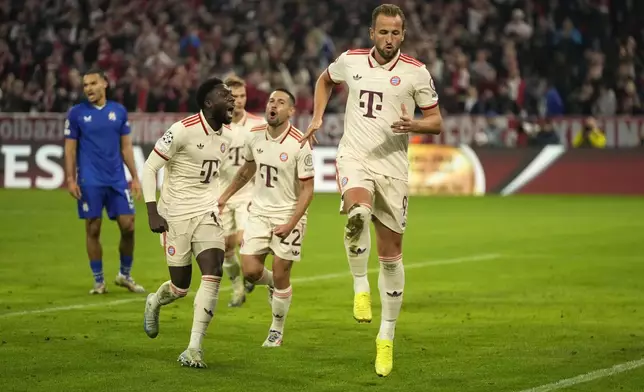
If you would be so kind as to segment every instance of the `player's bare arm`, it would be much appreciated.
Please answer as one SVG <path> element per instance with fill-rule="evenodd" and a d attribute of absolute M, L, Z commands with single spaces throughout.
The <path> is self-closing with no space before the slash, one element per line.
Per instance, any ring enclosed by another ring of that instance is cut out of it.
<path fill-rule="evenodd" d="M 76 163 L 77 145 L 77 139 L 65 139 L 64 149 L 65 159 L 65 168 L 67 185 L 69 192 L 74 198 L 79 199 L 81 198 L 81 193 L 80 188 L 77 183 L 77 179 L 76 175 L 77 171 Z"/>
<path fill-rule="evenodd" d="M 220 213 L 229 199 L 253 178 L 257 168 L 256 162 L 254 161 L 246 161 L 240 168 L 234 178 L 232 182 L 221 195 L 218 202 Z"/>
<path fill-rule="evenodd" d="M 302 147 L 308 142 L 317 143 L 317 139 L 315 137 L 314 133 L 322 127 L 323 117 L 335 83 L 330 77 L 327 71 L 323 71 L 316 82 L 314 94 L 314 107 L 312 121 L 302 139 L 301 145 Z"/>
<path fill-rule="evenodd" d="M 132 196 L 137 199 L 140 198 L 141 192 L 141 185 L 138 177 L 138 173 L 136 169 L 133 151 L 133 146 L 131 137 L 128 133 L 127 135 L 122 135 L 120 140 L 121 142 L 121 153 L 124 161 L 132 177 L 131 184 L 131 188 Z"/>
<path fill-rule="evenodd" d="M 300 193 L 299 196 L 295 211 L 289 220 L 286 224 L 276 226 L 272 233 L 282 238 L 288 237 L 306 212 L 313 198 L 314 190 L 314 180 L 312 177 L 307 179 L 299 180 Z"/>
<path fill-rule="evenodd" d="M 392 131 L 395 133 L 407 133 L 411 132 L 413 133 L 440 134 L 442 129 L 442 116 L 438 105 L 427 109 L 422 109 L 422 119 L 415 119 L 408 113 L 404 103 L 401 106 L 402 113 L 399 121 L 394 122 L 392 125 Z"/>
<path fill-rule="evenodd" d="M 154 151 L 152 151 L 145 163 L 143 171 L 143 179 L 142 190 L 147 209 L 149 225 L 152 232 L 158 233 L 162 233 L 168 230 L 168 224 L 164 218 L 159 215 L 157 208 L 157 202 L 156 195 L 157 191 L 156 186 L 156 175 L 159 169 L 163 167 L 166 163 L 166 160 L 162 158 L 159 154 Z"/>

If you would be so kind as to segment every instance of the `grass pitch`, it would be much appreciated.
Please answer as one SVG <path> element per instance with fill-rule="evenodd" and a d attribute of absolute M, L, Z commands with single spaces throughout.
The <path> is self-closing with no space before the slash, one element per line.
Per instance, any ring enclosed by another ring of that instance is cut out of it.
<path fill-rule="evenodd" d="M 110 284 L 118 270 L 118 228 L 108 220 L 103 223 L 104 268 L 110 294 L 101 297 L 87 294 L 93 283 L 84 248 L 83 223 L 76 218 L 75 203 L 65 192 L 0 190 L 0 390 L 13 391 L 268 391 L 474 391 L 517 392 L 644 357 L 644 198 L 554 197 L 412 198 L 403 259 L 407 267 L 405 296 L 394 349 L 394 370 L 388 378 L 377 378 L 373 369 L 380 310 L 377 289 L 377 254 L 370 260 L 375 322 L 359 326 L 352 318 L 352 285 L 342 243 L 343 217 L 337 214 L 338 195 L 315 195 L 303 248 L 303 260 L 294 267 L 293 301 L 286 325 L 284 347 L 277 349 L 262 349 L 271 318 L 264 288 L 256 288 L 242 309 L 227 308 L 230 291 L 222 291 L 214 320 L 205 341 L 205 358 L 210 368 L 204 370 L 181 368 L 175 360 L 188 344 L 192 315 L 192 300 L 199 281 L 196 271 L 190 296 L 162 309 L 160 335 L 152 341 L 142 330 L 143 298 Z M 144 205 L 139 202 L 133 277 L 150 291 L 169 278 L 158 236 L 148 231 Z M 643 391 L 644 367 L 561 389 L 565 391 Z"/>

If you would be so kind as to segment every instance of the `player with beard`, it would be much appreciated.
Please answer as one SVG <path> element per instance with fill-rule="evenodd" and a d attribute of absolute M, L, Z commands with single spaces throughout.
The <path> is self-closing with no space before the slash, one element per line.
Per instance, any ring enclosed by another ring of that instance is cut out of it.
<path fill-rule="evenodd" d="M 252 194 L 252 184 L 249 183 L 230 199 L 222 212 L 221 217 L 226 239 L 225 260 L 223 266 L 224 272 L 231 280 L 233 292 L 228 307 L 240 307 L 245 301 L 247 292 L 251 292 L 255 286 L 248 282 L 244 282 L 239 261 L 236 254 L 236 249 L 240 243 L 243 233 L 243 228 L 248 216 L 249 205 Z M 244 143 L 252 128 L 264 123 L 263 119 L 245 111 L 246 99 L 246 89 L 244 80 L 236 76 L 231 76 L 224 81 L 230 89 L 235 100 L 235 108 L 231 125 L 233 139 L 229 148 L 228 165 L 223 166 L 220 174 L 220 189 L 226 189 L 230 184 L 244 161 L 243 151 Z"/>
<path fill-rule="evenodd" d="M 156 292 L 148 295 L 144 315 L 144 330 L 151 339 L 158 335 L 160 308 L 186 296 L 191 283 L 192 269 L 192 255 L 194 255 L 202 275 L 201 283 L 194 300 L 193 324 L 188 348 L 179 356 L 178 361 L 184 366 L 201 368 L 206 366 L 203 359 L 202 340 L 213 317 L 218 298 L 224 258 L 224 236 L 217 206 L 218 185 L 217 176 L 222 164 L 227 164 L 228 151 L 231 140 L 231 131 L 227 124 L 231 124 L 234 107 L 234 99 L 229 88 L 219 79 L 213 78 L 203 83 L 198 89 L 196 97 L 200 112 L 173 124 L 156 143 L 145 164 L 143 179 L 143 193 L 147 208 L 150 229 L 156 233 L 162 233 L 162 240 L 169 268 L 170 280 L 162 284 Z M 156 173 L 162 167 L 166 168 L 158 206 L 156 198 Z"/>
<path fill-rule="evenodd" d="M 134 198 L 140 197 L 141 186 L 139 182 L 135 165 L 127 111 L 121 104 L 106 99 L 107 80 L 102 70 L 92 68 L 83 77 L 84 90 L 87 100 L 71 108 L 65 123 L 65 165 L 68 189 L 71 195 L 76 199 L 79 217 L 85 220 L 86 238 L 86 247 L 90 265 L 94 278 L 94 285 L 89 294 L 104 294 L 108 292 L 104 279 L 102 258 L 103 254 L 100 239 L 103 208 L 105 208 L 109 219 L 117 221 L 121 235 L 119 248 L 120 260 L 120 270 L 114 284 L 127 288 L 130 292 L 141 293 L 146 290 L 135 282 L 130 275 L 133 263 L 134 243 Z M 124 162 L 132 176 L 130 193 L 124 169 Z"/>
<path fill-rule="evenodd" d="M 262 346 L 269 347 L 278 347 L 282 345 L 285 320 L 291 303 L 292 293 L 290 281 L 290 273 L 293 263 L 300 260 L 302 243 L 305 233 L 307 210 L 313 198 L 314 169 L 310 144 L 300 146 L 302 133 L 290 124 L 290 119 L 295 111 L 295 97 L 285 89 L 277 89 L 270 95 L 266 108 L 266 124 L 253 128 L 244 146 L 244 156 L 246 161 L 237 173 L 230 186 L 224 191 L 219 200 L 221 210 L 233 195 L 255 176 L 250 212 L 245 228 L 241 251 L 243 270 L 246 279 L 258 285 L 267 285 L 273 318 L 268 335 Z M 272 271 L 267 269 L 264 264 L 268 253 L 273 253 Z"/>
<path fill-rule="evenodd" d="M 399 7 L 391 4 L 383 4 L 374 9 L 369 33 L 375 47 L 369 49 L 357 49 L 344 52 L 318 78 L 314 95 L 314 114 L 302 144 L 315 139 L 314 134 L 321 126 L 324 112 L 334 85 L 345 82 L 349 89 L 345 117 L 345 129 L 337 153 L 337 177 L 342 195 L 341 212 L 348 215 L 344 236 L 345 249 L 354 281 L 354 297 L 353 316 L 360 323 L 372 321 L 370 286 L 367 276 L 367 268 L 371 245 L 369 221 L 374 223 L 380 267 L 378 285 L 382 306 L 381 323 L 376 345 L 375 371 L 380 376 L 387 376 L 393 368 L 393 345 L 395 326 L 401 309 L 404 287 L 404 272 L 402 259 L 402 241 L 408 212 L 408 154 L 409 133 L 440 134 L 442 121 L 438 105 L 438 99 L 432 79 L 425 65 L 399 51 L 405 37 L 405 15 Z M 413 114 L 416 105 L 420 107 L 422 118 L 414 119 Z"/>

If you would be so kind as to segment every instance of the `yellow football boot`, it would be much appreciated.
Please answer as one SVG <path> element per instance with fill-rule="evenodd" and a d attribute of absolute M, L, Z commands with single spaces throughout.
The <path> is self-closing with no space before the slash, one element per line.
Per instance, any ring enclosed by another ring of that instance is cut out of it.
<path fill-rule="evenodd" d="M 393 366 L 393 340 L 376 339 L 376 351 L 375 370 L 378 376 L 382 377 L 386 377 L 391 373 Z"/>
<path fill-rule="evenodd" d="M 354 319 L 359 323 L 369 323 L 372 321 L 371 298 L 369 292 L 363 292 L 361 293 L 357 293 L 354 298 L 354 305 L 353 309 Z"/>

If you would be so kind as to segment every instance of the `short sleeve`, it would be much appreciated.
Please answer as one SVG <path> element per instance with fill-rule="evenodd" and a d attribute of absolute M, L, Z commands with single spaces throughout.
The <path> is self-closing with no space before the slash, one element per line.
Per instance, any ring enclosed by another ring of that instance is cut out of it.
<path fill-rule="evenodd" d="M 297 173 L 299 180 L 307 180 L 313 178 L 315 173 L 312 154 L 311 146 L 307 143 L 298 151 L 297 160 Z"/>
<path fill-rule="evenodd" d="M 72 108 L 68 113 L 64 126 L 64 137 L 67 139 L 72 139 L 77 140 L 80 136 L 81 129 L 78 125 L 76 109 Z"/>
<path fill-rule="evenodd" d="M 415 103 L 419 106 L 421 110 L 426 110 L 434 108 L 438 105 L 438 97 L 432 77 L 426 67 L 422 67 L 418 70 L 414 86 L 414 97 Z"/>
<path fill-rule="evenodd" d="M 343 52 L 336 60 L 327 67 L 326 72 L 330 79 L 336 84 L 340 84 L 346 80 L 345 76 L 346 72 L 346 60 L 347 52 Z"/>
<path fill-rule="evenodd" d="M 122 136 L 131 134 L 131 130 L 127 111 L 123 109 L 123 120 L 122 125 L 120 129 L 120 135 Z"/>
<path fill-rule="evenodd" d="M 254 158 L 252 148 L 252 143 L 253 135 L 251 132 L 248 136 L 247 134 L 244 144 L 242 154 L 246 162 L 254 162 Z"/>
<path fill-rule="evenodd" d="M 161 138 L 159 138 L 155 144 L 153 151 L 161 157 L 167 161 L 171 159 L 176 153 L 181 150 L 182 145 L 183 127 L 180 123 L 176 123 L 167 130 Z"/>

